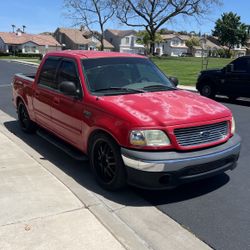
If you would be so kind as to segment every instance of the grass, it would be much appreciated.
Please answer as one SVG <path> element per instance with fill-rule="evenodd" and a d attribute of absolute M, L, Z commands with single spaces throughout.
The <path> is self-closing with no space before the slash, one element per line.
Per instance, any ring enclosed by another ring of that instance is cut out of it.
<path fill-rule="evenodd" d="M 152 59 L 165 74 L 169 76 L 176 76 L 179 80 L 179 84 L 184 85 L 194 86 L 196 82 L 198 73 L 201 71 L 202 65 L 202 58 L 190 57 L 153 57 Z M 218 58 L 208 58 L 208 68 L 222 68 L 227 64 L 232 61 L 232 59 Z M 29 58 L 25 57 L 25 58 L 20 57 L 8 56 L 2 56 L 0 59 L 13 59 L 26 61 L 31 62 L 40 63 L 40 60 L 37 58 Z"/>
<path fill-rule="evenodd" d="M 202 66 L 202 60 L 201 58 L 191 57 L 175 57 L 157 58 L 155 57 L 151 59 L 156 63 L 156 64 L 166 75 L 170 76 L 174 76 L 178 78 L 179 80 L 179 84 L 184 85 L 194 86 L 196 82 L 198 74 L 201 70 Z M 221 68 L 225 66 L 227 64 L 232 61 L 232 59 L 218 58 L 209 58 L 208 61 L 208 69 L 213 68 Z"/>
<path fill-rule="evenodd" d="M 31 62 L 39 64 L 40 63 L 40 59 L 36 57 L 32 58 L 34 57 L 25 57 L 9 56 L 0 56 L 0 59 L 16 60 L 18 60 L 27 62 Z"/>

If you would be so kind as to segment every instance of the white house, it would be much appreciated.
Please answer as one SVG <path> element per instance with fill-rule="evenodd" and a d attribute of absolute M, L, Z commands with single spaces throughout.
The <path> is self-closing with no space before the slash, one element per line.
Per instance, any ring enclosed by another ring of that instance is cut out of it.
<path fill-rule="evenodd" d="M 192 37 L 185 35 L 171 34 L 167 34 L 165 35 L 161 35 L 161 36 L 163 40 L 161 43 L 156 43 L 155 46 L 155 53 L 156 53 L 161 56 L 163 54 L 171 56 L 180 56 L 184 53 L 188 53 L 188 48 L 186 45 L 186 41 L 190 39 Z"/>
<path fill-rule="evenodd" d="M 119 52 L 137 54 L 144 54 L 145 49 L 143 45 L 136 42 L 137 40 L 137 32 L 133 30 L 118 30 L 106 29 L 104 35 L 105 35 L 105 39 L 109 41 L 113 45 L 115 49 L 114 50 Z"/>

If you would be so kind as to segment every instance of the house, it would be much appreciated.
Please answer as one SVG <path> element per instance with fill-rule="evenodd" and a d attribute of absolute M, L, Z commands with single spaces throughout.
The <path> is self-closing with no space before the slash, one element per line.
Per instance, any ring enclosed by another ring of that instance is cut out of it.
<path fill-rule="evenodd" d="M 212 37 L 210 40 L 209 37 L 200 37 L 202 38 L 197 37 L 197 38 L 199 41 L 200 45 L 198 46 L 194 46 L 191 48 L 189 48 L 189 50 L 195 58 L 196 57 L 203 57 L 201 56 L 208 57 L 206 56 L 218 57 L 218 50 L 220 50 L 224 48 L 225 47 L 220 46 L 219 44 L 212 41 Z"/>
<path fill-rule="evenodd" d="M 83 50 L 99 50 L 99 49 L 101 45 L 100 41 L 98 39 L 100 35 L 98 32 L 91 32 L 88 30 L 86 30 L 82 25 L 80 29 L 61 28 L 57 28 L 55 32 L 54 31 L 54 36 L 59 43 L 63 44 L 64 48 L 62 49 Z M 106 51 L 110 51 L 114 49 L 114 46 L 106 40 L 104 38 L 104 50 Z"/>
<path fill-rule="evenodd" d="M 187 35 L 171 34 L 164 34 L 166 35 L 161 35 L 163 41 L 155 44 L 155 53 L 161 56 L 162 55 L 176 56 L 180 56 L 183 54 L 188 53 L 188 48 L 186 45 L 186 41 L 190 39 L 192 37 Z"/>
<path fill-rule="evenodd" d="M 137 32 L 133 30 L 118 30 L 108 29 L 104 31 L 105 37 L 111 44 L 115 45 L 114 46 L 114 50 L 119 52 L 137 54 L 144 54 L 145 49 L 143 45 L 137 43 Z"/>
<path fill-rule="evenodd" d="M 166 35 L 161 35 L 163 41 L 155 44 L 155 53 L 161 56 L 162 55 L 177 56 L 181 56 L 185 54 L 191 54 L 195 57 L 210 56 L 216 57 L 219 56 L 219 50 L 228 49 L 226 46 L 222 46 L 219 42 L 217 37 L 212 36 L 202 37 L 196 37 L 199 41 L 200 45 L 189 48 L 185 43 L 193 37 L 192 35 L 169 34 L 164 34 Z M 247 49 L 246 47 L 240 45 L 236 45 L 232 50 L 234 57 L 238 57 L 241 56 L 246 55 Z"/>
<path fill-rule="evenodd" d="M 48 51 L 61 50 L 61 44 L 57 42 L 55 38 L 53 36 L 49 35 L 42 35 L 28 34 L 23 32 L 19 29 L 18 28 L 17 32 L 0 32 L 0 50 L 1 52 L 10 53 L 30 53 L 39 54 L 37 53 L 44 54 L 48 52 Z"/>
<path fill-rule="evenodd" d="M 235 45 L 231 50 L 233 54 L 233 57 L 236 58 L 240 57 L 241 56 L 245 56 L 247 53 L 248 44 L 247 46 L 242 46 L 240 43 L 239 45 Z M 213 36 L 209 36 L 207 39 L 212 42 L 218 45 L 220 45 L 220 43 L 218 39 L 218 37 Z M 222 47 L 221 45 L 221 48 L 228 49 L 228 47 L 224 46 Z"/>

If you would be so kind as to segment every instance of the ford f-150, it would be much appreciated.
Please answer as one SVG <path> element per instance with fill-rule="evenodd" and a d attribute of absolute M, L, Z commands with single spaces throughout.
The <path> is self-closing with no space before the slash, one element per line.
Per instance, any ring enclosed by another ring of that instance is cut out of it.
<path fill-rule="evenodd" d="M 61 141 L 79 151 L 88 157 L 93 172 L 99 184 L 106 189 L 113 190 L 121 188 L 127 183 L 140 187 L 152 189 L 159 189 L 172 188 L 184 183 L 216 175 L 235 168 L 240 152 L 241 139 L 235 132 L 235 124 L 231 111 L 221 104 L 200 95 L 179 89 L 175 85 L 173 79 L 162 73 L 154 63 L 144 56 L 110 52 L 84 51 L 49 52 L 43 59 L 35 76 L 18 74 L 13 78 L 13 102 L 17 110 L 20 127 L 26 132 L 32 132 L 36 130 L 42 130 Z"/>

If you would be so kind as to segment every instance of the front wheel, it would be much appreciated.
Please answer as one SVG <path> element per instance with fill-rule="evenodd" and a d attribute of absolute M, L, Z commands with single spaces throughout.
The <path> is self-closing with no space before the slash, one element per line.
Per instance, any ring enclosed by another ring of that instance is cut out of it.
<path fill-rule="evenodd" d="M 123 188 L 126 184 L 126 173 L 123 161 L 122 160 L 119 147 L 115 141 L 112 138 L 105 134 L 96 134 L 92 140 L 90 151 L 90 161 L 93 172 L 99 185 L 108 190 L 114 191 Z"/>
<path fill-rule="evenodd" d="M 201 95 L 206 97 L 211 98 L 213 99 L 215 96 L 215 88 L 213 84 L 209 83 L 203 83 L 199 89 L 199 91 Z"/>
<path fill-rule="evenodd" d="M 18 114 L 18 118 L 20 126 L 23 131 L 27 133 L 31 133 L 35 131 L 36 127 L 34 122 L 30 119 L 27 109 L 25 105 L 21 100 L 18 105 L 18 109 L 17 110 Z"/>

